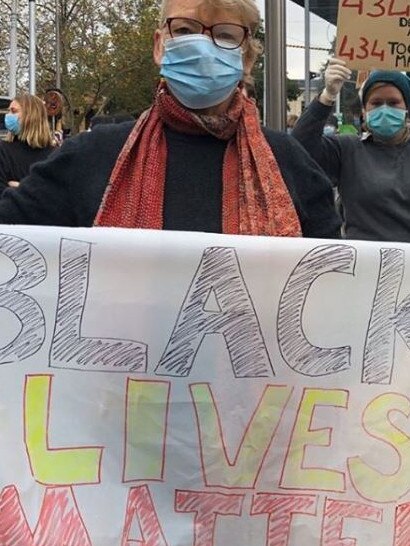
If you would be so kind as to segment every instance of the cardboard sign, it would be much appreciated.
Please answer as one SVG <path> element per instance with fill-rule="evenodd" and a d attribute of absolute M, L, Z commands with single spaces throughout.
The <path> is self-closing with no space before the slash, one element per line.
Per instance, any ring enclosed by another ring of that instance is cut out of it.
<path fill-rule="evenodd" d="M 402 71 L 410 71 L 410 2 L 406 0 L 339 0 L 339 5 L 337 33 L 336 56 L 346 61 L 349 67 L 362 70 L 379 69 L 388 69 Z"/>
<path fill-rule="evenodd" d="M 0 545 L 5 546 L 267 546 L 337 546 L 349 543 L 364 546 L 408 546 L 410 542 L 410 245 L 231 236 L 130 230 L 0 227 Z"/>

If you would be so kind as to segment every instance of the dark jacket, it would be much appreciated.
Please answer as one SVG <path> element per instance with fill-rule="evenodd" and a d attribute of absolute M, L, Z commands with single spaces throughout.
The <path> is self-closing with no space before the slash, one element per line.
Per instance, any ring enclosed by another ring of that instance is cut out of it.
<path fill-rule="evenodd" d="M 12 142 L 0 141 L 0 196 L 7 187 L 8 181 L 20 181 L 29 174 L 30 168 L 34 163 L 45 160 L 53 150 L 53 147 L 39 148 L 31 148 L 26 142 L 22 142 L 16 139 Z"/>
<path fill-rule="evenodd" d="M 117 125 L 106 125 L 68 140 L 45 161 L 35 166 L 17 190 L 10 189 L 5 192 L 0 204 L 0 223 L 6 223 L 87 227 L 92 225 L 117 158 L 134 124 L 124 123 Z M 164 205 L 164 229 L 216 232 L 221 232 L 222 202 L 222 170 L 224 153 L 227 143 L 212 136 L 195 136 L 182 134 L 166 129 L 167 151 L 167 166 Z M 266 131 L 266 137 L 273 150 L 301 221 L 303 235 L 310 237 L 338 237 L 340 221 L 334 209 L 331 185 L 324 173 L 295 140 L 285 134 Z"/>

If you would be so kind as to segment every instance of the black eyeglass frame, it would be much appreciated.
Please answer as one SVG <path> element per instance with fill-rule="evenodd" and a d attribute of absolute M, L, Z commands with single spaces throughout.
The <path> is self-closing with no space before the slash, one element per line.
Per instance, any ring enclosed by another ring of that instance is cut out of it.
<path fill-rule="evenodd" d="M 191 21 L 200 25 L 202 29 L 201 35 L 205 34 L 206 31 L 209 31 L 213 42 L 216 46 L 222 49 L 226 49 L 231 50 L 237 49 L 242 46 L 244 42 L 251 33 L 249 27 L 235 23 L 226 22 L 218 23 L 208 26 L 197 20 L 192 18 L 186 17 L 168 17 L 165 21 L 164 26 L 166 26 L 172 38 L 174 37 L 172 33 L 171 28 L 172 21 L 177 20 L 184 20 Z M 213 28 L 220 25 L 231 25 L 242 29 L 244 32 L 243 38 L 239 44 L 233 47 L 225 47 L 218 44 L 215 40 L 213 33 Z"/>

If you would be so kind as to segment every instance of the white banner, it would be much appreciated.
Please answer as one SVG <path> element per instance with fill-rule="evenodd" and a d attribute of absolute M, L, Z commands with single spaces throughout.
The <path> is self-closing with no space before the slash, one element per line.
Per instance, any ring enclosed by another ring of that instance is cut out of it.
<path fill-rule="evenodd" d="M 0 546 L 408 546 L 410 542 L 410 246 L 406 245 L 107 229 L 0 227 Z"/>

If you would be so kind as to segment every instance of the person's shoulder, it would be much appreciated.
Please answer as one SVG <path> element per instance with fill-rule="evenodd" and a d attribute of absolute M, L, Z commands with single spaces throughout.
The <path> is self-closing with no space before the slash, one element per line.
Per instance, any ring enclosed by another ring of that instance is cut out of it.
<path fill-rule="evenodd" d="M 271 129 L 265 126 L 261 127 L 263 133 L 268 141 L 279 139 L 280 140 L 285 140 L 283 139 L 289 138 L 290 135 L 284 131 L 279 131 Z"/>
<path fill-rule="evenodd" d="M 283 131 L 276 131 L 262 126 L 262 131 L 268 144 L 270 147 L 280 167 L 285 170 L 288 174 L 299 172 L 302 169 L 308 170 L 314 165 L 314 161 L 309 154 L 299 142 L 295 138 Z"/>
<path fill-rule="evenodd" d="M 86 133 L 87 134 L 96 136 L 96 138 L 109 138 L 110 135 L 117 138 L 123 135 L 128 136 L 135 124 L 135 120 L 131 121 L 125 121 L 120 123 L 100 124 L 96 125 L 90 132 Z"/>
<path fill-rule="evenodd" d="M 286 146 L 287 144 L 291 144 L 296 141 L 286 132 L 282 131 L 273 130 L 262 125 L 262 131 L 268 143 L 272 146 Z"/>
<path fill-rule="evenodd" d="M 271 148 L 276 154 L 288 156 L 295 153 L 302 153 L 304 156 L 304 150 L 300 143 L 296 139 L 290 135 L 283 131 L 277 131 L 266 127 L 262 127 L 262 131 L 268 143 Z"/>
<path fill-rule="evenodd" d="M 350 150 L 362 147 L 366 141 L 356 134 L 348 134 L 344 134 L 336 135 L 330 138 L 338 139 L 337 140 L 342 150 Z"/>
<path fill-rule="evenodd" d="M 121 148 L 129 135 L 135 123 L 136 122 L 125 122 L 118 124 L 104 124 L 98 125 L 91 131 L 87 131 L 66 139 L 60 149 L 62 151 L 83 151 L 84 153 L 88 153 L 93 150 L 102 152 L 106 149 L 117 148 Z"/>

